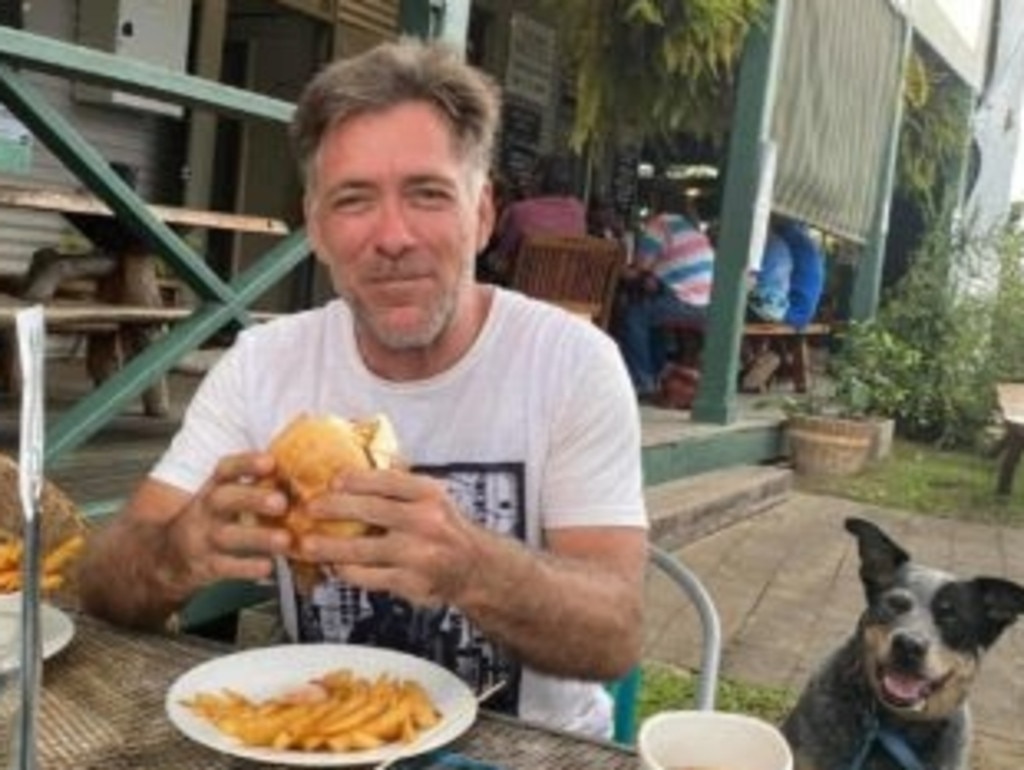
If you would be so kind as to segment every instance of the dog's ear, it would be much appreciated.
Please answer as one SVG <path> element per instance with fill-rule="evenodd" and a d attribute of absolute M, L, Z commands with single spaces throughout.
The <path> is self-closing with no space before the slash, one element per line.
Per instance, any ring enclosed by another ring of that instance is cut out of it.
<path fill-rule="evenodd" d="M 980 604 L 983 609 L 982 623 L 979 632 L 979 641 L 984 648 L 990 647 L 1007 627 L 1014 623 L 1019 615 L 1024 614 L 1024 588 L 1013 582 L 998 578 L 978 577 L 968 583 L 980 598 Z"/>
<path fill-rule="evenodd" d="M 879 592 L 886 589 L 894 583 L 898 569 L 910 559 L 909 553 L 893 541 L 877 526 L 868 520 L 853 517 L 845 519 L 845 528 L 856 537 L 861 564 L 860 575 L 869 604 Z"/>

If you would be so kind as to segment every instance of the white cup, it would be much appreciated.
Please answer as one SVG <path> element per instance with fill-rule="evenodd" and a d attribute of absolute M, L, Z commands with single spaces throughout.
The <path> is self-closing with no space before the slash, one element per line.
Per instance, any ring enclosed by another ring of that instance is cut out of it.
<path fill-rule="evenodd" d="M 793 758 L 787 742 L 779 730 L 767 722 L 755 717 L 733 713 L 710 711 L 668 711 L 653 715 L 642 723 L 638 737 L 638 747 L 643 770 L 778 770 L 793 770 Z"/>

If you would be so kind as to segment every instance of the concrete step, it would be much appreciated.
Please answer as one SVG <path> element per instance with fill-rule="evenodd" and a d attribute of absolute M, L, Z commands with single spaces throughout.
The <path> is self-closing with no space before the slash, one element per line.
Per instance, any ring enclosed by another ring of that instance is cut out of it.
<path fill-rule="evenodd" d="M 644 489 L 651 529 L 650 540 L 669 550 L 677 549 L 739 521 L 755 515 L 785 500 L 790 493 L 792 482 L 792 470 L 785 467 L 744 465 L 702 473 L 650 486 Z"/>

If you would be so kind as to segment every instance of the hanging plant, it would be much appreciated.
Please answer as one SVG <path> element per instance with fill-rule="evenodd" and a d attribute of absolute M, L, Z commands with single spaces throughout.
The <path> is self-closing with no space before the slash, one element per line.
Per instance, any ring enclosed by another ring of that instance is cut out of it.
<path fill-rule="evenodd" d="M 761 18 L 768 0 L 598 0 L 544 0 L 554 18 L 558 18 L 576 76 L 576 113 L 569 144 L 576 151 L 589 144 L 599 146 L 683 133 L 717 143 L 723 140 L 732 109 L 736 68 L 748 29 Z"/>
<path fill-rule="evenodd" d="M 897 184 L 902 195 L 915 201 L 925 211 L 933 214 L 943 207 L 939 196 L 944 186 L 945 175 L 958 164 L 966 146 L 968 127 L 966 116 L 969 93 L 965 86 L 929 52 L 919 48 L 912 52 L 904 79 L 904 114 L 899 147 Z"/>

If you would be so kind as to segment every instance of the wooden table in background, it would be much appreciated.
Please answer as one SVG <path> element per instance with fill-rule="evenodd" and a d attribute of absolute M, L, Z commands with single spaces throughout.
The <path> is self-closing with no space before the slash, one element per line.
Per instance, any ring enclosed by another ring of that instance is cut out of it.
<path fill-rule="evenodd" d="M 76 260 L 98 280 L 96 301 L 91 309 L 81 305 L 76 311 L 89 318 L 61 319 L 62 311 L 47 313 L 48 329 L 51 321 L 60 321 L 65 329 L 77 328 L 88 335 L 87 366 L 90 375 L 97 384 L 112 375 L 123 362 L 145 348 L 169 321 L 187 317 L 189 308 L 166 308 L 158 270 L 158 260 L 139 237 L 117 220 L 108 206 L 90 194 L 67 190 L 0 185 L 0 206 L 60 214 L 96 246 L 98 252 L 90 256 L 88 265 L 84 256 L 62 255 L 50 251 L 45 269 L 76 277 Z M 160 221 L 181 228 L 204 228 L 276 236 L 288 234 L 287 224 L 275 218 L 150 204 L 149 209 Z M 149 388 L 142 396 L 145 414 L 164 417 L 170 410 L 166 382 L 162 381 Z M 39 281 L 46 289 L 37 295 L 30 285 L 27 299 L 51 304 L 59 276 L 45 275 Z M 6 361 L 2 374 L 10 391 L 17 390 L 16 359 L 5 350 Z M 109 268 L 102 265 L 104 257 L 109 260 Z"/>

